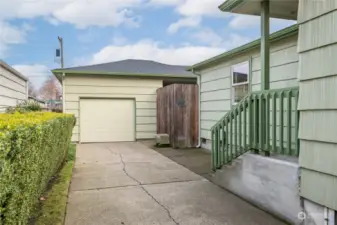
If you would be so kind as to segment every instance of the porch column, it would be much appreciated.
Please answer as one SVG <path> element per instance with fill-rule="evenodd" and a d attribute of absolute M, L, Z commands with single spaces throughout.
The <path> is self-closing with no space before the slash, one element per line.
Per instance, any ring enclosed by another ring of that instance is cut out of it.
<path fill-rule="evenodd" d="M 269 0 L 262 0 L 261 5 L 261 90 L 269 90 L 269 86 L 270 79 L 269 75 L 270 69 L 270 47 L 269 43 L 270 25 L 270 4 Z"/>

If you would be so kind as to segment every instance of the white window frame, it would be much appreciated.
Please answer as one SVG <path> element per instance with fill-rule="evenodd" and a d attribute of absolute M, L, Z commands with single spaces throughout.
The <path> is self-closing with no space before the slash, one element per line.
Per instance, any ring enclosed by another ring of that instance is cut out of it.
<path fill-rule="evenodd" d="M 250 61 L 248 58 L 247 60 L 240 63 L 235 64 L 231 65 L 231 89 L 232 95 L 231 97 L 232 105 L 235 105 L 239 103 L 235 102 L 235 91 L 233 87 L 245 85 L 247 84 L 248 86 L 248 94 L 250 91 L 249 83 L 250 81 Z M 244 64 L 248 64 L 248 65 L 247 81 L 246 82 L 234 83 L 234 67 L 239 66 Z"/>

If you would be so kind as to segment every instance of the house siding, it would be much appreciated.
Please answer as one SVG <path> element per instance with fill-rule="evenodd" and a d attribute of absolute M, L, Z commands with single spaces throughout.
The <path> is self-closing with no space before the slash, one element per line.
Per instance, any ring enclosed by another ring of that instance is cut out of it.
<path fill-rule="evenodd" d="M 156 90 L 162 86 L 162 80 L 154 79 L 121 78 L 116 78 L 100 76 L 66 76 L 64 81 L 65 103 L 65 112 L 68 113 L 74 114 L 77 119 L 77 123 L 73 131 L 72 141 L 76 142 L 80 141 L 80 137 L 79 102 L 80 98 L 135 98 L 136 102 L 136 139 L 149 139 L 154 138 L 154 134 L 156 133 Z"/>
<path fill-rule="evenodd" d="M 251 61 L 250 88 L 253 91 L 257 91 L 261 90 L 261 76 L 260 53 L 259 48 L 234 57 L 219 64 L 200 71 L 201 77 L 201 138 L 207 139 L 202 146 L 203 148 L 211 149 L 211 127 L 217 123 L 232 107 L 231 70 L 232 65 L 233 65 L 247 61 Z M 297 35 L 291 37 L 275 42 L 271 44 L 271 56 L 270 83 L 270 88 L 273 89 L 299 86 L 297 77 L 298 67 L 297 40 Z"/>
<path fill-rule="evenodd" d="M 301 179 L 301 188 L 300 192 L 301 196 L 324 206 L 337 210 L 337 169 L 335 161 L 337 157 L 337 104 L 335 96 L 337 96 L 337 66 L 336 62 L 337 54 L 337 39 L 336 35 L 337 29 L 337 4 L 335 0 L 319 1 L 312 1 L 300 0 L 299 7 L 299 44 L 298 48 L 300 61 L 299 66 L 300 93 L 298 109 L 300 110 L 300 121 L 299 134 L 301 150 L 300 153 Z"/>
<path fill-rule="evenodd" d="M 7 107 L 13 106 L 17 105 L 20 101 L 28 99 L 27 86 L 28 84 L 26 80 L 24 80 L 5 68 L 0 65 L 0 113 L 5 111 Z"/>

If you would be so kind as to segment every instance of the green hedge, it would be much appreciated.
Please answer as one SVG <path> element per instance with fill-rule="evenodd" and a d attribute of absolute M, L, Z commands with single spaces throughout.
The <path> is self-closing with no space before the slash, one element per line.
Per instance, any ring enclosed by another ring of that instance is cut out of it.
<path fill-rule="evenodd" d="M 49 181 L 58 170 L 64 161 L 67 154 L 68 147 L 70 143 L 72 130 L 75 123 L 75 118 L 71 115 L 52 113 L 45 113 L 39 112 L 22 114 L 18 113 L 12 114 L 0 114 L 0 224 L 12 225 L 23 224 L 27 224 L 33 210 Z"/>

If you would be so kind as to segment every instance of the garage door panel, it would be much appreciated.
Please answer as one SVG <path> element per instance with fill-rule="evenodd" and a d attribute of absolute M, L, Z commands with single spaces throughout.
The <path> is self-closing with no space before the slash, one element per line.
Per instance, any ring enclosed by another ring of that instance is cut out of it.
<path fill-rule="evenodd" d="M 109 99 L 80 99 L 80 130 L 81 142 L 114 142 L 135 141 L 135 104 L 133 100 Z"/>

